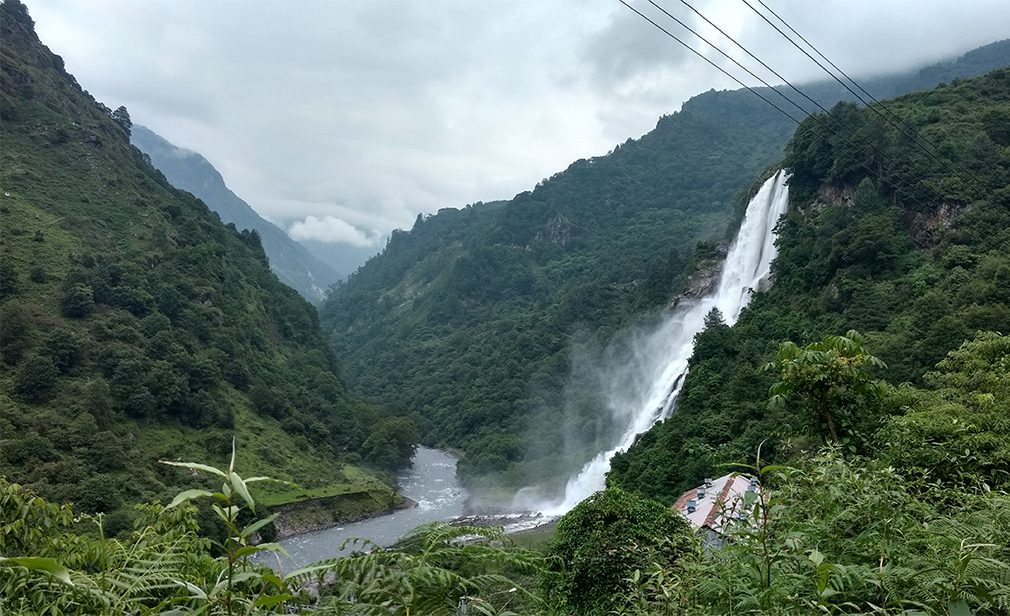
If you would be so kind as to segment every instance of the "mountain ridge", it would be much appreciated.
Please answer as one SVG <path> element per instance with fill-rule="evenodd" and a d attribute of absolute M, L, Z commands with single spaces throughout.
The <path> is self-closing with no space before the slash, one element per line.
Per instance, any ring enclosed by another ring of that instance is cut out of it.
<path fill-rule="evenodd" d="M 339 378 L 337 359 L 321 334 L 315 309 L 271 272 L 258 235 L 226 224 L 199 199 L 174 187 L 128 142 L 129 125 L 85 91 L 37 36 L 26 7 L 17 0 L 3 0 L 0 11 L 0 215 L 0 474 L 57 502 L 75 502 L 81 512 L 108 512 L 110 534 L 129 528 L 132 511 L 122 509 L 129 502 L 164 498 L 192 479 L 156 463 L 183 457 L 225 463 L 236 437 L 241 464 L 302 484 L 307 489 L 338 488 L 374 499 L 377 509 L 387 508 L 395 493 L 371 473 L 361 474 L 347 465 L 364 463 L 389 469 L 404 464 L 413 448 L 409 426 L 390 435 L 399 418 L 350 395 Z M 271 489 L 268 500 L 281 503 L 302 495 L 300 488 Z"/>
<path fill-rule="evenodd" d="M 976 336 L 976 342 L 1010 329 L 1010 235 L 1010 67 L 980 77 L 964 79 L 887 101 L 888 109 L 929 139 L 946 160 L 938 163 L 868 111 L 845 103 L 834 110 L 834 117 L 807 121 L 789 143 L 784 163 L 792 170 L 789 211 L 779 224 L 779 255 L 773 268 L 774 286 L 758 294 L 735 326 L 715 325 L 700 334 L 675 415 L 642 434 L 627 452 L 615 456 L 608 483 L 668 502 L 727 462 L 749 459 L 760 448 L 763 462 L 789 459 L 820 445 L 810 421 L 796 406 L 776 407 L 768 402 L 775 375 L 760 369 L 775 360 L 778 344 L 788 339 L 802 345 L 851 330 L 861 331 L 866 349 L 887 364 L 876 373 L 896 384 L 881 401 L 869 401 L 843 389 L 835 393 L 845 452 L 872 455 L 885 449 L 916 461 L 915 475 L 951 479 L 964 469 L 984 466 L 987 477 L 1006 476 L 1008 455 L 986 432 L 997 429 L 1005 405 L 932 409 L 912 390 L 935 385 L 943 361 Z M 870 174 L 848 144 L 832 135 L 844 123 L 872 140 L 876 159 Z M 869 438 L 889 422 L 903 426 Z M 936 459 L 935 465 L 921 466 L 924 458 Z"/>
<path fill-rule="evenodd" d="M 566 376 L 581 344 L 600 347 L 611 334 L 632 322 L 633 315 L 661 308 L 680 292 L 684 279 L 700 263 L 718 259 L 721 241 L 741 215 L 747 190 L 776 162 L 796 126 L 747 91 L 705 92 L 685 102 L 681 111 L 661 117 L 653 131 L 619 145 L 606 155 L 577 161 L 510 200 L 490 206 L 478 204 L 419 217 L 411 230 L 394 232 L 385 250 L 356 272 L 321 306 L 321 319 L 344 360 L 349 386 L 372 400 L 409 410 L 427 430 L 429 443 L 461 447 L 466 452 L 459 469 L 469 479 L 490 473 L 490 481 L 522 486 L 526 472 L 535 476 L 566 463 L 558 458 L 564 436 L 560 409 L 574 405 L 575 426 L 566 431 L 585 435 L 582 446 L 590 453 L 608 424 L 592 400 L 582 399 Z M 932 69 L 867 81 L 884 97 L 891 90 L 934 85 L 937 78 L 977 73 L 1010 62 L 1010 41 L 999 41 Z M 529 457 L 522 440 L 526 431 L 546 436 L 545 455 L 553 461 L 520 472 L 517 465 Z M 803 86 L 814 99 L 829 103 L 852 96 L 836 83 Z M 544 425 L 529 423 L 539 415 Z"/>
<path fill-rule="evenodd" d="M 133 125 L 130 142 L 151 158 L 152 164 L 163 173 L 174 186 L 192 193 L 201 199 L 227 223 L 234 223 L 238 229 L 252 229 L 258 232 L 270 262 L 270 266 L 280 279 L 314 303 L 322 302 L 329 287 L 344 276 L 311 254 L 307 248 L 288 236 L 284 230 L 262 217 L 246 202 L 229 189 L 222 175 L 207 159 L 198 153 L 178 147 L 144 126 Z"/>

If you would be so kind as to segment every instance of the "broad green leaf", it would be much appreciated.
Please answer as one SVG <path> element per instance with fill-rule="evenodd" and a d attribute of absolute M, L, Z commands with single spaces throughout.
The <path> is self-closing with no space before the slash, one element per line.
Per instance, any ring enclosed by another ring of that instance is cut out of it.
<path fill-rule="evenodd" d="M 211 492 L 205 490 L 195 489 L 190 489 L 179 493 L 165 509 L 171 509 L 184 502 L 197 498 L 208 496 L 212 496 Z"/>
<path fill-rule="evenodd" d="M 5 565 L 13 567 L 20 567 L 35 571 L 44 572 L 66 584 L 72 586 L 74 585 L 70 578 L 69 570 L 60 564 L 55 560 L 50 558 L 34 557 L 12 557 L 10 558 L 0 557 L 0 565 Z"/>
<path fill-rule="evenodd" d="M 961 599 L 961 600 L 952 601 L 948 602 L 947 607 L 949 616 L 972 616 L 973 612 L 968 604 L 965 600 Z"/>
<path fill-rule="evenodd" d="M 196 463 L 166 461 L 158 461 L 163 464 L 207 472 L 226 478 L 226 474 L 222 471 L 216 468 L 207 465 Z"/>
<path fill-rule="evenodd" d="M 289 556 L 286 550 L 278 543 L 265 543 L 254 546 L 244 546 L 236 551 L 238 558 L 256 553 L 267 551 L 281 554 L 285 556 Z"/>
<path fill-rule="evenodd" d="M 241 530 L 241 537 L 245 538 L 255 533 L 262 528 L 275 520 L 278 514 L 274 514 L 257 521 Z"/>
<path fill-rule="evenodd" d="M 227 524 L 231 524 L 231 520 L 227 513 L 226 513 L 225 509 L 215 504 L 216 505 L 212 505 L 212 509 L 219 518 Z"/>
<path fill-rule="evenodd" d="M 234 491 L 240 495 L 249 507 L 255 514 L 255 502 L 250 494 L 246 485 L 239 475 L 232 471 L 229 474 L 229 480 Z"/>
<path fill-rule="evenodd" d="M 323 571 L 326 571 L 334 568 L 335 564 L 331 562 L 329 563 L 312 565 L 296 569 L 284 575 L 286 579 L 293 579 Z"/>
<path fill-rule="evenodd" d="M 191 597 L 200 599 L 205 600 L 208 598 L 206 593 L 202 589 L 190 582 L 186 581 L 176 581 L 175 584 L 186 589 L 190 592 Z"/>
<path fill-rule="evenodd" d="M 281 603 L 287 601 L 294 599 L 294 595 L 283 593 L 285 594 L 259 596 L 254 603 L 255 606 L 270 609 L 275 607 Z"/>

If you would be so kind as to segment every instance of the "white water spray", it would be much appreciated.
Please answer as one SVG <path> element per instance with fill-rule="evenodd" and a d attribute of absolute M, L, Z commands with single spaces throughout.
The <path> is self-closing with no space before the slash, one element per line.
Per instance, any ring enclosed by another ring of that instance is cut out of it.
<path fill-rule="evenodd" d="M 562 515 L 593 493 L 603 489 L 612 456 L 630 447 L 638 435 L 670 415 L 688 370 L 688 361 L 693 352 L 695 335 L 704 329 L 704 318 L 712 308 L 718 308 L 727 324 L 733 325 L 752 295 L 767 278 L 776 253 L 773 230 L 780 216 L 786 211 L 788 200 L 787 173 L 781 170 L 765 182 L 748 204 L 744 220 L 724 262 L 716 291 L 695 302 L 678 306 L 657 330 L 637 341 L 633 361 L 620 368 L 622 373 L 607 397 L 607 405 L 622 428 L 611 448 L 599 453 L 568 481 L 563 499 L 539 507 L 545 515 Z"/>

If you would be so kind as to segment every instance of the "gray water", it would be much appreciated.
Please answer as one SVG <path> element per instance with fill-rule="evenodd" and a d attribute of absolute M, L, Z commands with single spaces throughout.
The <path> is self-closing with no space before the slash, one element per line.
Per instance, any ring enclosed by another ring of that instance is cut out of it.
<path fill-rule="evenodd" d="M 444 451 L 420 446 L 412 459 L 413 465 L 398 478 L 398 492 L 418 503 L 416 507 L 369 519 L 291 537 L 280 542 L 290 555 L 290 559 L 281 557 L 281 568 L 288 570 L 321 560 L 348 554 L 363 547 L 349 544 L 342 551 L 339 546 L 349 539 L 356 538 L 367 539 L 382 547 L 390 546 L 417 526 L 434 521 L 447 521 L 462 515 L 466 492 L 456 478 L 457 459 Z"/>

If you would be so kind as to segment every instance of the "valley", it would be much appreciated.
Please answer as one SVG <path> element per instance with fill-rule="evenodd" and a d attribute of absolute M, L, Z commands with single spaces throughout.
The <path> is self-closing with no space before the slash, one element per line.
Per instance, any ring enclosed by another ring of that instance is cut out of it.
<path fill-rule="evenodd" d="M 246 108 L 207 116 L 241 148 L 193 131 L 205 101 L 176 107 L 150 90 L 128 109 L 99 102 L 67 68 L 90 70 L 81 44 L 55 54 L 38 34 L 68 8 L 0 2 L 0 614 L 37 614 L 602 615 L 841 614 L 984 616 L 1010 612 L 1010 41 L 1002 40 L 914 70 L 799 85 L 827 111 L 805 104 L 793 123 L 753 90 L 711 90 L 688 98 L 644 135 L 572 164 L 513 197 L 409 211 L 414 225 L 397 229 L 407 195 L 420 201 L 487 178 L 452 176 L 454 158 L 421 154 L 440 130 L 454 149 L 495 128 L 476 122 L 467 141 L 458 132 L 463 107 L 432 80 L 423 87 L 454 112 L 423 128 L 376 100 L 352 109 L 341 93 L 251 113 L 271 130 L 245 138 L 235 128 Z M 338 70 L 342 58 L 304 52 L 336 37 L 301 36 L 298 47 L 258 38 L 246 49 L 240 23 L 220 34 L 235 50 L 199 56 L 222 77 L 191 82 L 223 98 L 229 66 L 293 84 L 325 66 L 361 88 L 423 53 L 424 41 Z M 180 52 L 143 65 L 177 76 L 190 48 L 217 42 L 197 32 L 231 9 L 216 6 L 174 42 Z M 388 232 L 386 246 L 353 272 L 336 272 L 294 239 L 304 229 L 329 253 L 362 257 Z M 648 5 L 604 17 L 608 28 L 634 26 L 607 48 L 640 53 Z M 306 137 L 296 119 L 321 109 L 353 115 L 348 134 Z M 421 137 L 385 162 L 424 162 L 397 178 L 377 171 L 384 139 L 402 130 Z M 121 13 L 139 28 L 177 9 L 153 4 Z M 328 7 L 309 3 L 270 14 L 272 26 Z M 594 105 L 579 79 L 553 76 L 551 85 Z M 274 167 L 250 170 L 256 147 L 281 152 Z M 158 134 L 207 146 L 206 157 L 174 145 Z M 377 178 L 377 191 L 351 203 L 362 180 Z M 329 163 L 350 142 L 362 159 Z M 690 65 L 664 58 L 670 74 L 691 75 Z M 851 34 L 880 52 L 890 46 L 856 30 Z M 741 8 L 790 25 L 768 6 Z M 284 149 L 300 134 L 304 153 Z M 418 96 L 410 112 L 432 113 Z"/>

